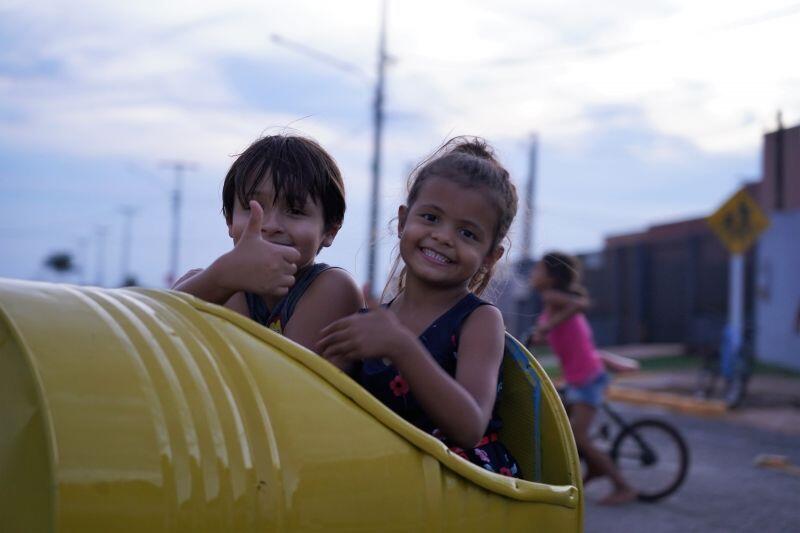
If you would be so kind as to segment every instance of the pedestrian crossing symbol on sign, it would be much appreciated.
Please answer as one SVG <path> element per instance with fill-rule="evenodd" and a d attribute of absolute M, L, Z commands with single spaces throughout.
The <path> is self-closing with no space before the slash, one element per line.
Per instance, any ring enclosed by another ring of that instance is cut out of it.
<path fill-rule="evenodd" d="M 755 243 L 758 237 L 769 225 L 769 220 L 752 197 L 747 193 L 745 189 L 741 189 L 707 219 L 712 229 L 731 253 L 736 254 L 744 253 Z"/>

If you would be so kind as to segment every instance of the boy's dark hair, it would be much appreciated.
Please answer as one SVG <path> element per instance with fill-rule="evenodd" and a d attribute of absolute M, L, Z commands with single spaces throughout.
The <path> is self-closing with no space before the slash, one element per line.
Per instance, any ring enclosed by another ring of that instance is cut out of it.
<path fill-rule="evenodd" d="M 409 177 L 406 204 L 409 208 L 415 202 L 424 183 L 431 177 L 446 178 L 464 187 L 485 189 L 497 215 L 497 223 L 494 229 L 489 250 L 491 254 L 507 235 L 517 210 L 517 194 L 508 172 L 495 157 L 494 152 L 484 139 L 477 137 L 458 136 L 448 141 L 415 168 Z M 480 269 L 468 284 L 469 290 L 479 295 L 484 291 L 493 274 L 493 268 L 488 270 Z M 399 289 L 403 288 L 405 269 L 402 269 L 399 279 Z"/>
<path fill-rule="evenodd" d="M 302 207 L 308 195 L 322 207 L 326 231 L 342 223 L 346 207 L 342 176 L 334 159 L 314 140 L 295 135 L 270 135 L 255 141 L 234 161 L 225 178 L 222 194 L 223 202 L 222 212 L 229 225 L 232 221 L 235 202 L 237 198 L 242 206 L 246 206 L 263 180 L 268 177 L 272 180 L 276 200 L 282 197 L 290 208 Z"/>
<path fill-rule="evenodd" d="M 581 265 L 579 260 L 573 256 L 562 252 L 555 251 L 545 254 L 541 259 L 547 272 L 547 275 L 553 279 L 555 289 L 581 296 L 587 296 L 587 290 L 581 285 Z"/>

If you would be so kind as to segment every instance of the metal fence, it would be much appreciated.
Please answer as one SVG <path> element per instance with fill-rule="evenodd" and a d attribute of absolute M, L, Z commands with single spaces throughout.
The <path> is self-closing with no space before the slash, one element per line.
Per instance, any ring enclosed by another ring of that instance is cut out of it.
<path fill-rule="evenodd" d="M 598 252 L 578 255 L 583 264 L 583 281 L 590 293 L 593 304 L 587 315 L 593 328 L 596 342 L 601 346 L 636 343 L 681 343 L 692 349 L 704 350 L 717 346 L 727 315 L 728 273 L 729 254 L 709 230 L 670 239 L 610 246 Z M 531 291 L 519 293 L 519 280 L 526 279 L 531 265 L 514 265 L 518 279 L 514 296 L 507 289 L 499 295 L 497 302 L 504 314 L 509 331 L 520 336 L 530 327 L 541 309 L 535 294 Z M 752 324 L 754 301 L 755 259 L 752 250 L 746 257 L 745 324 Z"/>

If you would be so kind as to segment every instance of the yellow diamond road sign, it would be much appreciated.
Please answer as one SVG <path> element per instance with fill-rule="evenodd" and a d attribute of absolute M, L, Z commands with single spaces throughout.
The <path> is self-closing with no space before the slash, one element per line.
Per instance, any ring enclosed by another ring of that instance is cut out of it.
<path fill-rule="evenodd" d="M 731 253 L 736 254 L 743 253 L 755 243 L 758 237 L 769 225 L 769 220 L 752 197 L 747 193 L 745 189 L 741 189 L 707 219 L 712 229 Z"/>

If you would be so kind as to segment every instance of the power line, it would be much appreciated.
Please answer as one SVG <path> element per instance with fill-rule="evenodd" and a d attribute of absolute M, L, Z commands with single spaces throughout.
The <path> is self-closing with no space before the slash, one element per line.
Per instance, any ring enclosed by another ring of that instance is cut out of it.
<path fill-rule="evenodd" d="M 340 59 L 334 56 L 303 44 L 286 38 L 278 34 L 272 33 L 269 38 L 276 44 L 291 49 L 320 61 L 332 67 L 366 80 L 372 81 L 370 77 L 358 66 L 354 64 Z"/>
<path fill-rule="evenodd" d="M 712 31 L 725 31 L 758 24 L 764 22 L 797 14 L 800 10 L 800 3 L 787 6 L 783 8 L 760 15 L 754 16 L 747 19 L 742 19 L 728 23 L 722 24 L 712 28 Z"/>
<path fill-rule="evenodd" d="M 420 56 L 414 56 L 415 61 L 434 63 L 441 67 L 464 68 L 510 67 L 533 63 L 546 59 L 553 59 L 563 55 L 578 54 L 583 54 L 595 57 L 609 55 L 648 45 L 669 42 L 668 38 L 631 41 L 601 45 L 555 46 L 522 56 L 504 57 L 480 61 L 455 61 L 441 60 Z M 793 4 L 780 9 L 714 26 L 698 29 L 695 36 L 707 37 L 709 34 L 729 31 L 795 15 L 800 13 L 800 4 Z"/>
<path fill-rule="evenodd" d="M 145 178 L 150 184 L 161 192 L 168 190 L 168 186 L 154 173 L 144 168 L 134 161 L 128 161 L 125 165 L 127 171 L 140 178 Z"/>
<path fill-rule="evenodd" d="M 576 53 L 584 53 L 594 56 L 610 55 L 647 45 L 666 42 L 670 39 L 655 39 L 634 41 L 605 45 L 593 45 L 574 47 L 557 48 L 543 51 L 532 56 L 501 59 L 490 61 L 484 66 L 512 66 L 518 64 L 532 62 L 548 55 L 557 55 L 571 52 Z M 800 12 L 800 4 L 794 4 L 788 7 L 761 15 L 738 20 L 705 29 L 700 29 L 695 32 L 697 36 L 706 36 L 711 33 L 728 31 L 765 22 L 773 19 L 786 17 Z"/>

